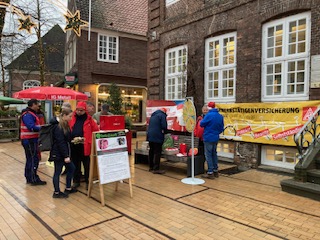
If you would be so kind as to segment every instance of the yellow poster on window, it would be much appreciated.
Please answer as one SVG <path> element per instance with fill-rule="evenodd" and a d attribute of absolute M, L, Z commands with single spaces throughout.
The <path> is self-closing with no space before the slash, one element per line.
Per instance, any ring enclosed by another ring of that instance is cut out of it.
<path fill-rule="evenodd" d="M 221 139 L 268 144 L 290 146 L 295 146 L 294 138 L 294 134 L 298 133 L 299 131 L 309 118 L 317 109 L 320 105 L 320 101 L 305 101 L 301 102 L 264 103 L 250 103 L 216 104 L 216 106 L 224 117 L 225 130 L 220 136 Z"/>

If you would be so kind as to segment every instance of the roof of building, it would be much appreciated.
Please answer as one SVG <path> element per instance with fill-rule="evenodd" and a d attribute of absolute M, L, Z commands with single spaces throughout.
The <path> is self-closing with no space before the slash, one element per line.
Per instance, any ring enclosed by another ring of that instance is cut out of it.
<path fill-rule="evenodd" d="M 45 58 L 45 72 L 64 72 L 64 54 L 65 38 L 65 34 L 59 25 L 55 25 L 52 29 L 47 32 L 42 38 L 43 46 L 44 44 Z M 14 69 L 31 71 L 35 71 L 39 70 L 38 44 L 38 40 L 37 42 L 27 49 L 25 51 L 9 64 L 6 67 L 6 69 Z"/>
<path fill-rule="evenodd" d="M 148 0 L 92 0 L 91 27 L 96 28 L 117 31 L 139 35 L 146 36 L 148 27 Z M 80 9 L 81 19 L 88 21 L 89 17 L 89 1 L 76 0 L 76 6 L 79 11 Z"/>

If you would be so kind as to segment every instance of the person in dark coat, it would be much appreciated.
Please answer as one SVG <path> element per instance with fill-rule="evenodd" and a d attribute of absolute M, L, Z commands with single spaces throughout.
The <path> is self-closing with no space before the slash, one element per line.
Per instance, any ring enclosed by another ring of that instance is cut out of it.
<path fill-rule="evenodd" d="M 62 110 L 60 116 L 54 119 L 52 119 L 50 123 L 56 125 L 53 131 L 53 145 L 50 152 L 50 159 L 54 161 L 54 172 L 53 181 L 54 189 L 53 198 L 67 198 L 70 193 L 78 192 L 71 187 L 71 183 L 75 169 L 75 167 L 70 157 L 71 155 L 70 147 L 71 139 L 71 133 L 69 125 L 69 122 L 72 118 L 73 113 L 71 109 L 66 108 Z M 66 188 L 64 192 L 61 192 L 59 183 L 60 181 L 60 177 L 62 170 L 63 166 L 65 166 L 67 170 L 66 183 Z"/>
<path fill-rule="evenodd" d="M 147 141 L 149 141 L 149 171 L 154 173 L 155 174 L 163 174 L 166 172 L 162 170 L 160 170 L 160 161 L 162 149 L 162 147 L 164 140 L 164 136 L 167 131 L 166 108 L 161 108 L 163 109 L 157 110 L 151 115 L 149 122 L 147 134 Z"/>

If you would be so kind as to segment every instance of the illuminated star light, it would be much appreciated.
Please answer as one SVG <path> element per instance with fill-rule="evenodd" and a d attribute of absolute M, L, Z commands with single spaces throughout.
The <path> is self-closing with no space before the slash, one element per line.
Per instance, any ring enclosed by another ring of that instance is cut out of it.
<path fill-rule="evenodd" d="M 81 28 L 87 26 L 88 26 L 88 22 L 84 21 L 80 19 L 80 11 L 78 10 L 73 14 L 75 15 L 64 15 L 65 19 L 66 17 L 67 24 L 64 30 L 73 30 L 80 38 L 81 34 Z"/>
<path fill-rule="evenodd" d="M 31 21 L 31 19 L 30 15 L 21 19 L 18 19 L 20 23 L 20 25 L 18 29 L 20 31 L 25 30 L 29 32 L 27 33 L 31 33 L 31 29 L 37 25 L 35 23 Z"/>

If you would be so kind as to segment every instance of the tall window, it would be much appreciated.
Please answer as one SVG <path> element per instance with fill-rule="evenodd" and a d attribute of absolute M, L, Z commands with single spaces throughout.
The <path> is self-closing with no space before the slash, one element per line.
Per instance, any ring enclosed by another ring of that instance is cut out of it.
<path fill-rule="evenodd" d="M 205 102 L 212 100 L 222 102 L 235 102 L 236 72 L 236 34 L 234 31 L 233 33 L 225 34 L 220 36 L 207 39 L 205 45 L 205 88 Z"/>
<path fill-rule="evenodd" d="M 172 5 L 173 4 L 179 1 L 180 0 L 166 0 L 166 6 Z"/>
<path fill-rule="evenodd" d="M 118 63 L 118 44 L 119 40 L 118 37 L 114 36 L 110 36 L 99 34 L 98 37 L 98 60 L 101 61 L 109 62 Z"/>
<path fill-rule="evenodd" d="M 262 100 L 267 101 L 275 101 L 308 100 L 309 65 L 310 51 L 310 13 L 303 13 L 267 23 L 263 27 L 263 50 L 262 61 L 263 65 L 262 70 Z"/>
<path fill-rule="evenodd" d="M 23 82 L 23 90 L 31 88 L 40 86 L 40 81 L 36 80 L 27 80 Z"/>
<path fill-rule="evenodd" d="M 166 91 L 165 96 L 167 100 L 177 100 L 186 98 L 187 82 L 187 46 L 185 45 L 174 48 L 168 49 L 166 52 L 166 80 L 165 89 Z"/>

